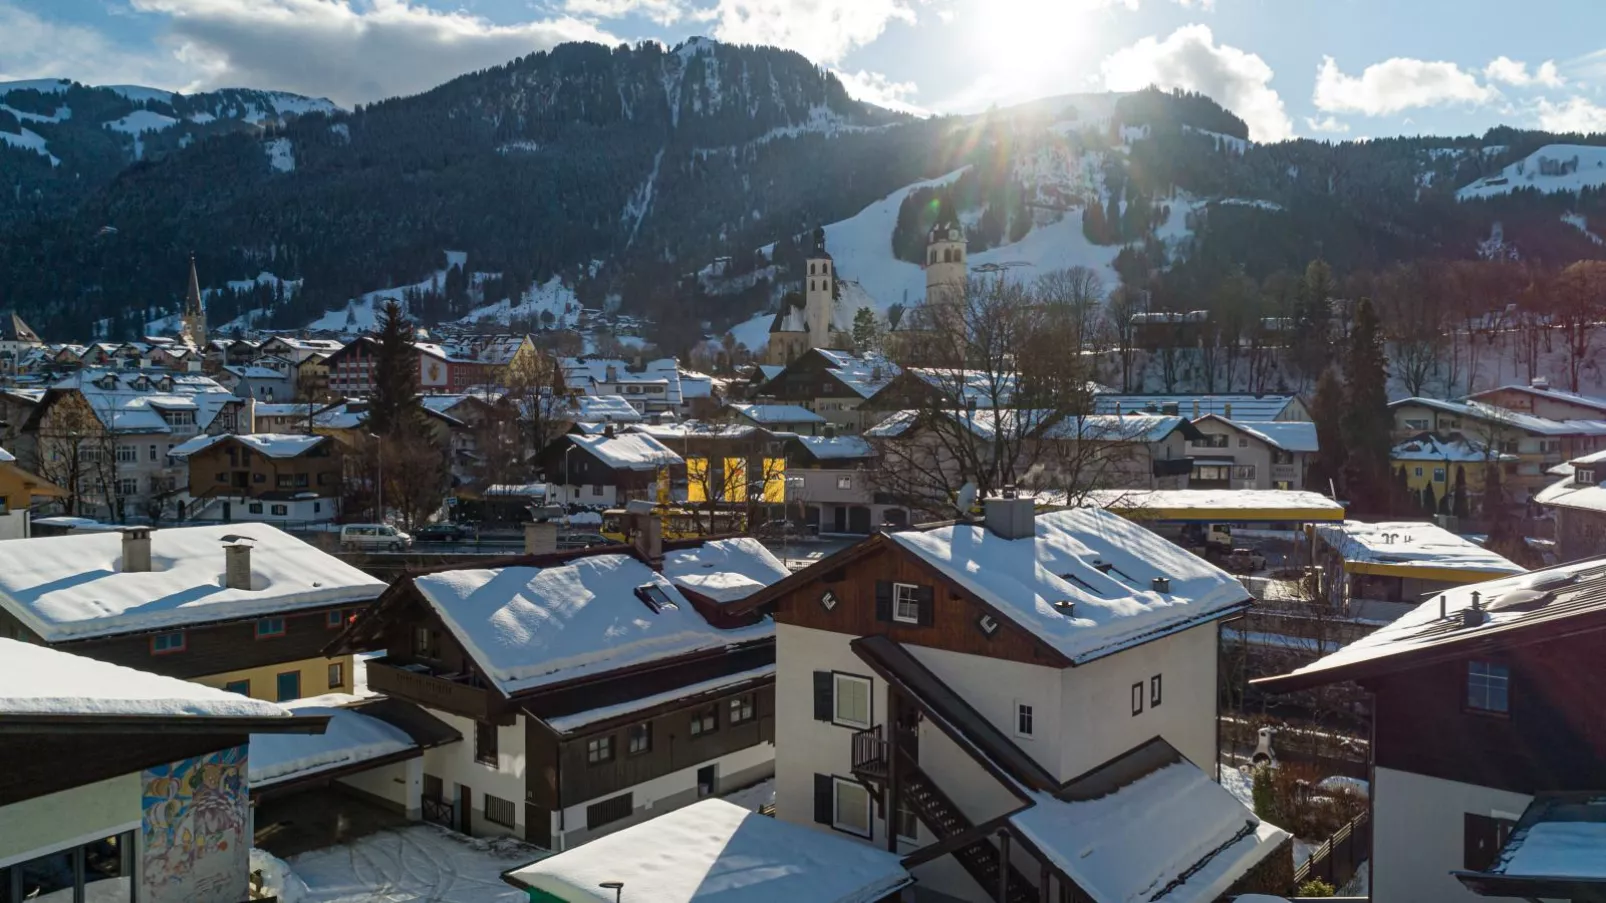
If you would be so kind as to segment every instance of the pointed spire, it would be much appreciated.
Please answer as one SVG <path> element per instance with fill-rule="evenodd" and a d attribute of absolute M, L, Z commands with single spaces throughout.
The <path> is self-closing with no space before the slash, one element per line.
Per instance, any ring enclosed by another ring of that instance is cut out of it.
<path fill-rule="evenodd" d="M 185 313 L 190 314 L 200 313 L 202 309 L 194 253 L 190 254 L 190 264 L 189 279 L 185 303 Z"/>

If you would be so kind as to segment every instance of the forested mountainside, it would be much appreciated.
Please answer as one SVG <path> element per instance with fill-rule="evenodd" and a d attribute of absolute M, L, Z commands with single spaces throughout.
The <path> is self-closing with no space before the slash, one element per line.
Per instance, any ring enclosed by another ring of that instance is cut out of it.
<path fill-rule="evenodd" d="M 101 185 L 70 189 L 35 182 L 0 196 L 0 305 L 15 307 L 46 333 L 80 333 L 82 323 L 112 318 L 111 335 L 133 334 L 177 301 L 191 249 L 211 286 L 271 273 L 278 278 L 214 302 L 213 322 L 230 320 L 247 304 L 263 308 L 257 326 L 300 327 L 367 291 L 432 279 L 449 249 L 466 254 L 469 270 L 497 278 L 455 277 L 473 288 L 424 318 L 451 319 L 560 279 L 585 304 L 610 296 L 659 324 L 658 343 L 671 351 L 771 306 L 795 282 L 803 237 L 820 225 L 853 221 L 878 204 L 896 204 L 876 233 L 833 231 L 892 261 L 918 261 L 925 231 L 945 207 L 965 224 L 973 253 L 1026 275 L 1064 259 L 1097 257 L 1107 285 L 1141 288 L 1154 310 L 1196 310 L 1230 280 L 1268 280 L 1324 256 L 1339 277 L 1405 260 L 1496 258 L 1554 265 L 1602 255 L 1606 139 L 1498 129 L 1478 137 L 1252 144 L 1242 121 L 1203 95 L 1149 90 L 1127 95 L 1070 95 L 974 116 L 915 119 L 856 102 L 833 75 L 793 52 L 694 39 L 678 47 L 569 44 L 456 79 L 427 93 L 343 111 L 311 104 L 227 133 L 145 133 L 136 163 L 126 134 L 108 127 L 85 131 L 86 147 L 104 135 L 127 165 Z M 43 151 L 8 138 L 7 107 L 46 117 L 50 94 L 9 92 L 0 111 L 0 176 L 63 180 L 90 167 L 67 156 L 71 140 L 53 135 Z M 877 280 L 841 265 L 880 308 L 906 300 L 912 280 Z M 67 117 L 16 122 L 36 137 L 81 115 Z M 193 123 L 205 117 L 154 110 L 147 99 L 139 110 Z"/>

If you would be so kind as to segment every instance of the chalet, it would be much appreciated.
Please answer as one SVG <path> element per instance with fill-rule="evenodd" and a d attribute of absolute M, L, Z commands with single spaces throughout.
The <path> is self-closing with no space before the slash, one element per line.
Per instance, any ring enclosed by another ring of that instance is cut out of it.
<path fill-rule="evenodd" d="M 219 383 L 241 398 L 249 398 L 264 402 L 290 401 L 295 398 L 294 370 L 278 369 L 259 362 L 248 365 L 228 365 L 218 371 L 216 378 Z"/>
<path fill-rule="evenodd" d="M 1543 509 L 1552 513 L 1556 521 L 1556 552 L 1562 563 L 1606 554 L 1606 487 L 1602 487 L 1602 478 L 1606 476 L 1606 452 L 1598 452 L 1574 458 L 1560 467 L 1562 478 L 1539 492 L 1533 500 Z"/>
<path fill-rule="evenodd" d="M 274 403 L 256 403 L 251 406 L 251 432 L 270 433 L 292 433 L 307 434 L 312 432 L 311 426 L 317 413 L 330 405 L 316 402 L 278 402 Z"/>
<path fill-rule="evenodd" d="M 1529 385 L 1508 385 L 1472 394 L 1467 399 L 1509 410 L 1517 411 L 1553 420 L 1606 420 L 1606 399 L 1584 395 L 1553 388 L 1546 377 L 1535 377 Z"/>
<path fill-rule="evenodd" d="M 628 428 L 630 432 L 650 437 L 679 454 L 685 463 L 686 501 L 693 504 L 710 503 L 744 504 L 751 501 L 777 504 L 786 501 L 787 460 L 785 456 L 785 436 L 750 424 L 684 421 L 670 424 L 638 424 Z"/>
<path fill-rule="evenodd" d="M 250 357 L 241 363 L 247 363 L 262 355 L 278 356 L 299 364 L 312 357 L 319 356 L 327 357 L 341 350 L 345 346 L 341 341 L 330 339 L 305 339 L 288 336 L 274 336 L 261 343 Z"/>
<path fill-rule="evenodd" d="M 1293 874 L 1287 834 L 1257 818 L 1215 782 L 1218 741 L 1216 695 L 1220 623 L 1252 605 L 1248 594 L 1234 578 L 1133 523 L 1091 508 L 1036 516 L 1030 498 L 987 499 L 985 520 L 875 535 L 729 607 L 773 612 L 777 647 L 776 803 L 778 817 L 898 852 L 919 881 L 965 901 L 1093 900 L 1212 901 L 1229 892 L 1283 891 Z"/>
<path fill-rule="evenodd" d="M 1503 465 L 1502 485 L 1518 490 L 1518 495 L 1532 496 L 1549 483 L 1548 470 L 1572 458 L 1606 448 L 1606 418 L 1557 420 L 1500 407 L 1473 400 L 1458 402 L 1426 398 L 1408 398 L 1391 402 L 1396 439 L 1404 439 L 1426 432 L 1440 434 L 1459 433 L 1477 447 L 1516 456 L 1515 465 Z"/>
<path fill-rule="evenodd" d="M 451 392 L 462 392 L 472 387 L 489 384 L 496 380 L 496 368 L 459 349 L 431 343 L 415 343 L 418 355 L 419 386 L 426 392 L 446 393 Z"/>
<path fill-rule="evenodd" d="M 329 400 L 332 396 L 330 388 L 330 372 L 327 354 L 315 353 L 296 363 L 293 377 L 297 395 L 303 398 L 315 400 Z"/>
<path fill-rule="evenodd" d="M 44 347 L 44 343 L 35 331 L 24 322 L 16 312 L 9 312 L 0 316 L 0 375 L 14 377 L 20 372 L 19 363 L 25 355 Z"/>
<path fill-rule="evenodd" d="M 163 529 L 131 528 L 0 543 L 0 634 L 68 650 L 83 656 L 204 684 L 260 699 L 284 701 L 351 688 L 352 664 L 350 656 L 326 657 L 321 652 L 350 617 L 380 595 L 386 585 L 268 524 L 234 524 Z"/>
<path fill-rule="evenodd" d="M 1453 504 L 1445 504 L 1445 499 L 1451 499 L 1458 485 L 1464 486 L 1470 504 L 1481 501 L 1493 475 L 1495 486 L 1504 474 L 1516 475 L 1518 455 L 1481 445 L 1459 434 L 1442 435 L 1425 432 L 1396 442 L 1390 450 L 1390 464 L 1395 472 L 1404 471 L 1406 489 L 1425 502 L 1431 488 L 1435 511 L 1442 505 L 1446 513 L 1452 513 Z"/>
<path fill-rule="evenodd" d="M 873 424 L 871 409 L 865 403 L 880 393 L 903 372 L 897 364 L 875 353 L 857 354 L 852 352 L 816 347 L 808 350 L 774 374 L 765 376 L 763 382 L 748 393 L 748 397 L 801 406 L 818 414 L 842 432 L 857 433 Z"/>
<path fill-rule="evenodd" d="M 361 336 L 337 350 L 329 353 L 323 364 L 327 368 L 329 390 L 339 397 L 365 397 L 373 392 L 374 368 L 379 344 L 377 340 L 369 336 Z"/>
<path fill-rule="evenodd" d="M 817 434 L 825 422 L 825 418 L 803 406 L 797 405 L 762 403 L 731 403 L 726 410 L 739 422 L 752 424 L 773 431 L 812 435 Z"/>
<path fill-rule="evenodd" d="M 1606 626 L 1606 560 L 1594 559 L 1452 589 L 1431 598 L 1389 625 L 1307 666 L 1254 683 L 1267 692 L 1286 692 L 1353 680 L 1372 696 L 1370 787 L 1373 833 L 1370 886 L 1376 900 L 1474 901 L 1478 873 L 1503 873 L 1523 812 L 1552 794 L 1597 791 L 1606 784 L 1606 734 L 1600 701 L 1606 694 L 1606 663 L 1599 654 Z M 1593 898 L 1547 891 L 1532 897 Z"/>
<path fill-rule="evenodd" d="M 248 767 L 253 737 L 275 737 L 285 732 L 321 733 L 325 718 L 296 715 L 272 703 L 14 640 L 0 639 L 0 827 L 0 900 L 83 900 L 152 903 L 247 899 L 252 838 Z"/>
<path fill-rule="evenodd" d="M 215 518 L 224 521 L 333 522 L 339 513 L 344 463 L 343 445 L 328 436 L 299 434 L 254 433 L 240 435 L 198 436 L 175 447 L 169 454 L 187 466 L 186 494 L 180 516 L 191 520 Z"/>
<path fill-rule="evenodd" d="M 618 505 L 629 499 L 646 499 L 658 482 L 660 469 L 670 469 L 672 479 L 684 478 L 685 460 L 661 442 L 646 434 L 619 432 L 609 423 L 598 433 L 571 432 L 553 441 L 537 454 L 537 467 L 555 487 L 550 500 L 557 504 Z"/>
<path fill-rule="evenodd" d="M 465 570 L 444 569 L 403 578 L 341 637 L 335 651 L 383 647 L 387 655 L 367 662 L 370 688 L 421 706 L 472 741 L 425 752 L 422 779 L 425 814 L 476 835 L 512 834 L 557 851 L 708 796 L 753 784 L 773 774 L 773 626 L 766 617 L 726 609 L 788 573 L 783 565 L 752 539 L 663 544 L 656 517 L 640 517 L 634 546 L 623 552 L 600 549 L 506 560 Z"/>
<path fill-rule="evenodd" d="M 638 413 L 648 415 L 670 412 L 687 413 L 687 406 L 681 382 L 678 361 L 672 357 L 647 362 L 635 370 L 624 360 L 578 357 L 560 359 L 559 364 L 565 386 L 569 391 L 591 396 L 610 396 L 624 399 Z"/>
<path fill-rule="evenodd" d="M 1201 440 L 1187 443 L 1186 453 L 1192 460 L 1192 469 L 1188 483 L 1190 488 L 1218 488 L 1300 490 L 1304 488 L 1304 472 L 1318 449 L 1315 424 L 1308 421 L 1258 421 L 1234 420 L 1215 414 L 1207 414 L 1193 420 L 1193 425 L 1204 435 Z"/>

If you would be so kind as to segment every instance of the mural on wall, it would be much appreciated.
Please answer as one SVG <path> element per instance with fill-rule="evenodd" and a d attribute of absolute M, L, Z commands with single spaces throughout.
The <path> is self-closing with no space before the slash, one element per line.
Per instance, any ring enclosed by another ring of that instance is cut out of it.
<path fill-rule="evenodd" d="M 235 903 L 246 898 L 249 864 L 247 765 L 247 747 L 241 746 L 144 770 L 143 776 L 143 898 L 153 901 L 180 900 L 196 903 Z"/>

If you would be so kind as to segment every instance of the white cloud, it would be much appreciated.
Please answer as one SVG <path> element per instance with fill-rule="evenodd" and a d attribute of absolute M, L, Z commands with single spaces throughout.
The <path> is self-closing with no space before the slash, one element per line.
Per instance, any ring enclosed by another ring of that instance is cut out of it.
<path fill-rule="evenodd" d="M 1555 132 L 1606 133 L 1606 108 L 1596 104 L 1582 97 L 1575 96 L 1560 104 L 1554 104 L 1546 99 L 1541 99 L 1537 104 L 1540 127 L 1546 131 Z"/>
<path fill-rule="evenodd" d="M 817 63 L 836 64 L 851 50 L 875 41 L 892 21 L 900 21 L 912 25 L 917 20 L 913 0 L 720 0 L 713 11 L 715 23 L 713 37 L 733 43 L 769 44 L 796 50 Z"/>
<path fill-rule="evenodd" d="M 1550 87 L 1560 87 L 1566 82 L 1560 75 L 1556 64 L 1553 60 L 1542 62 L 1531 75 L 1525 62 L 1516 61 L 1504 56 L 1499 56 L 1484 68 L 1484 76 L 1490 81 L 1503 83 L 1517 87 L 1541 86 Z"/>
<path fill-rule="evenodd" d="M 1137 90 L 1152 84 L 1165 88 L 1179 88 L 1204 92 L 1247 122 L 1251 136 L 1256 141 L 1276 141 L 1292 136 L 1293 128 L 1282 101 L 1270 84 L 1274 74 L 1270 66 L 1257 55 L 1215 41 L 1209 27 L 1196 24 L 1179 28 L 1163 41 L 1152 35 L 1108 56 L 1101 65 L 1105 89 L 1117 91 Z"/>
<path fill-rule="evenodd" d="M 563 7 L 565 12 L 577 17 L 617 18 L 634 14 L 641 15 L 660 25 L 672 25 L 684 17 L 688 11 L 682 0 L 564 0 Z"/>
<path fill-rule="evenodd" d="M 1350 132 L 1350 125 L 1330 115 L 1320 121 L 1312 117 L 1306 117 L 1305 121 L 1308 129 L 1313 132 L 1335 134 L 1342 134 Z"/>
<path fill-rule="evenodd" d="M 1196 7 L 1206 11 L 1214 11 L 1216 0 L 1175 0 L 1173 1 L 1184 7 Z"/>
<path fill-rule="evenodd" d="M 163 54 L 132 53 L 119 48 L 98 31 L 84 27 L 50 22 L 33 13 L 0 0 L 0 35 L 4 35 L 5 52 L 0 52 L 0 80 L 62 77 L 90 84 L 137 83 L 176 90 L 189 87 L 188 68 Z"/>
<path fill-rule="evenodd" d="M 1325 57 L 1319 68 L 1313 99 L 1317 108 L 1325 112 L 1352 112 L 1375 116 L 1395 113 L 1408 109 L 1454 103 L 1483 104 L 1499 98 L 1499 92 L 1490 86 L 1479 84 L 1474 75 L 1449 62 L 1435 62 L 1404 58 L 1395 58 L 1369 66 L 1357 77 L 1344 74 L 1332 57 Z"/>
<path fill-rule="evenodd" d="M 853 98 L 889 109 L 920 115 L 928 115 L 929 111 L 913 103 L 911 99 L 917 92 L 917 85 L 911 81 L 898 82 L 892 80 L 882 73 L 862 70 L 852 73 L 840 70 L 832 70 Z"/>
<path fill-rule="evenodd" d="M 175 57 L 198 74 L 199 88 L 244 85 L 274 88 L 329 97 L 343 105 L 424 91 L 466 72 L 498 64 L 566 41 L 591 40 L 614 44 L 618 40 L 587 21 L 565 17 L 501 26 L 463 12 L 439 12 L 406 0 L 130 0 L 137 11 L 169 15 L 169 41 L 176 46 Z"/>

